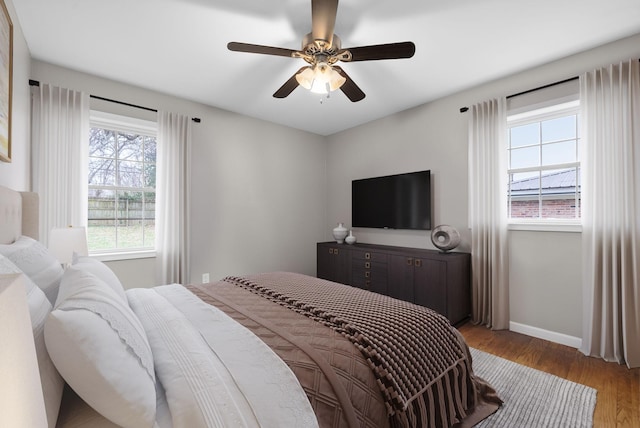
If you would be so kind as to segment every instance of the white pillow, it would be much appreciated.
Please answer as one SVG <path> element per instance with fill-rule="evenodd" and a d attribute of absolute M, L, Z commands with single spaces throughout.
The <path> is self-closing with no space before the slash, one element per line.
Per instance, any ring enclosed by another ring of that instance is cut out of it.
<path fill-rule="evenodd" d="M 103 281 L 115 291 L 117 295 L 121 297 L 123 302 L 127 303 L 127 298 L 123 287 L 120 281 L 113 271 L 105 264 L 100 261 L 87 256 L 80 256 L 74 253 L 72 265 L 76 268 L 86 271 L 94 275 Z"/>
<path fill-rule="evenodd" d="M 51 304 L 55 303 L 58 291 L 59 283 L 64 271 L 59 261 L 54 258 L 49 252 L 45 246 L 38 241 L 26 236 L 22 236 L 13 243 L 0 245 L 0 253 L 9 259 L 45 293 Z"/>
<path fill-rule="evenodd" d="M 25 274 L 24 277 L 28 303 L 36 352 L 47 417 L 49 427 L 55 427 L 62 397 L 64 382 L 50 358 L 45 345 L 44 332 L 44 327 L 46 319 L 52 308 L 51 304 L 47 299 L 43 291 L 38 288 Z M 22 273 L 19 268 L 4 256 L 0 254 L 0 274 Z"/>
<path fill-rule="evenodd" d="M 61 282 L 58 300 L 45 325 L 45 341 L 52 360 L 65 380 L 83 400 L 109 420 L 123 427 L 139 428 L 152 427 L 155 421 L 156 401 L 154 366 L 150 347 L 141 323 L 132 311 L 110 287 L 94 275 L 72 266 L 66 269 Z"/>

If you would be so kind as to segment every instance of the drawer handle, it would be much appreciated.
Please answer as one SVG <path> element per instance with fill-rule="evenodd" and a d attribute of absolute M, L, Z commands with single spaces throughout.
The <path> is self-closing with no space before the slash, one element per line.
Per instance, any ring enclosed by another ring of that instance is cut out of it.
<path fill-rule="evenodd" d="M 413 266 L 413 259 L 411 258 L 407 258 L 407 265 L 411 266 L 412 264 Z"/>
<path fill-rule="evenodd" d="M 370 278 L 371 271 L 370 273 L 370 271 L 366 271 L 365 274 L 365 278 Z"/>
<path fill-rule="evenodd" d="M 365 268 L 368 269 L 370 268 L 370 262 L 365 262 Z"/>
<path fill-rule="evenodd" d="M 329 248 L 329 254 L 333 254 L 334 252 L 333 248 Z"/>
<path fill-rule="evenodd" d="M 334 254 L 337 255 L 338 255 L 338 251 L 340 251 L 336 248 L 335 250 L 334 248 Z"/>
<path fill-rule="evenodd" d="M 367 259 L 367 260 L 371 259 L 371 254 L 367 252 L 366 254 L 365 252 L 365 259 Z"/>
<path fill-rule="evenodd" d="M 417 267 L 421 267 L 422 265 L 422 260 L 418 259 L 416 259 L 415 262 L 415 266 Z"/>
<path fill-rule="evenodd" d="M 365 284 L 367 288 L 369 288 L 371 284 L 371 281 L 367 280 L 366 282 L 365 280 Z"/>

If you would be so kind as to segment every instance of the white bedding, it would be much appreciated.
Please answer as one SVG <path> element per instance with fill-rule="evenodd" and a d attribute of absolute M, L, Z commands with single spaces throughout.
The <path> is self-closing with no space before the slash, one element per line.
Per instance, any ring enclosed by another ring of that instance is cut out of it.
<path fill-rule="evenodd" d="M 171 420 L 170 424 L 162 417 L 163 411 L 159 408 L 157 425 L 161 428 L 170 426 L 195 428 L 204 427 L 318 427 L 317 421 L 312 408 L 296 377 L 282 360 L 255 335 L 215 307 L 206 304 L 180 285 L 169 285 L 148 289 L 134 289 L 126 291 L 130 306 L 140 320 L 146 332 L 153 353 L 157 379 L 164 389 Z"/>
<path fill-rule="evenodd" d="M 58 288 L 61 276 L 70 281 L 71 268 L 64 272 L 58 262 L 38 243 L 28 238 L 38 239 L 38 195 L 26 192 L 18 193 L 0 185 L 0 245 L 23 264 L 11 271 L 20 270 L 40 288 L 28 294 L 44 304 L 37 306 L 31 298 L 34 337 L 41 345 L 36 348 L 41 369 L 49 369 L 58 379 L 55 393 L 43 386 L 47 408 L 60 409 L 56 427 L 115 428 L 115 424 L 94 410 L 68 386 L 72 384 L 89 384 L 83 394 L 104 401 L 106 388 L 86 374 L 90 371 L 71 368 L 61 407 L 60 399 L 63 382 L 59 375 L 59 367 L 50 361 L 45 367 L 41 359 L 49 356 L 43 337 L 43 326 L 57 320 L 67 329 L 72 323 L 83 335 L 72 332 L 67 339 L 72 346 L 59 346 L 54 333 L 52 341 L 58 348 L 58 366 L 78 360 L 81 352 L 87 355 L 86 362 L 95 371 L 115 366 L 115 372 L 105 371 L 104 380 L 116 384 L 128 380 L 135 385 L 140 382 L 124 370 L 124 359 L 131 356 L 137 363 L 138 353 L 126 340 L 125 324 L 118 316 L 138 318 L 142 327 L 137 330 L 147 335 L 153 362 L 152 374 L 143 370 L 144 376 L 155 374 L 155 386 L 143 397 L 156 397 L 150 403 L 151 410 L 156 402 L 155 422 L 152 417 L 148 422 L 158 428 L 188 428 L 228 426 L 235 427 L 317 427 L 318 423 L 310 404 L 297 379 L 284 362 L 256 336 L 215 308 L 204 303 L 179 284 L 149 289 L 130 290 L 125 301 L 116 277 L 100 266 L 84 267 L 89 276 L 75 279 L 84 282 L 58 300 Z M 49 313 L 54 302 L 57 309 L 69 316 L 54 317 L 53 312 Z M 52 410 L 48 427 L 53 428 L 56 411 Z M 76 262 L 76 269 L 83 269 L 83 263 Z M 22 247 L 24 242 L 29 243 L 29 252 Z M 96 352 L 106 358 L 91 358 Z M 135 312 L 128 315 L 129 303 Z M 82 323 L 93 314 L 91 323 Z M 123 407 L 117 407 L 117 413 L 123 413 Z M 103 340 L 106 335 L 117 340 Z M 103 352 L 105 343 L 109 352 Z"/>

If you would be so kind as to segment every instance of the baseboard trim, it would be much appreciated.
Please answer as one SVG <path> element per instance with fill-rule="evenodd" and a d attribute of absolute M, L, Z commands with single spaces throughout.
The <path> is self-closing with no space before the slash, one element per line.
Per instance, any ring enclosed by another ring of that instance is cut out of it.
<path fill-rule="evenodd" d="M 582 339 L 578 337 L 570 336 L 565 334 L 542 329 L 540 328 L 514 322 L 510 322 L 509 330 L 519 333 L 538 338 L 546 340 L 578 349 L 581 347 Z"/>

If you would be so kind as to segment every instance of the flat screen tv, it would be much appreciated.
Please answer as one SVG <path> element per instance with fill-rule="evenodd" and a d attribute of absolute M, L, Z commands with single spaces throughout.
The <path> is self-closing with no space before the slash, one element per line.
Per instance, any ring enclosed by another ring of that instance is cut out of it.
<path fill-rule="evenodd" d="M 352 181 L 352 227 L 426 230 L 431 230 L 431 197 L 430 170 L 355 180 Z"/>

